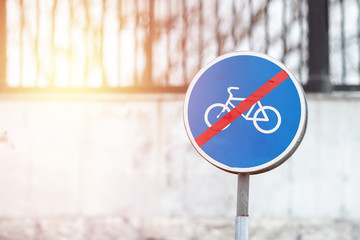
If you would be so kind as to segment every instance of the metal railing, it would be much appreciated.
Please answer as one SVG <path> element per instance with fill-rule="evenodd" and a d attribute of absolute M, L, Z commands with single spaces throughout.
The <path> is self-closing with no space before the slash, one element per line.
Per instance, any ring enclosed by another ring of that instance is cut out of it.
<path fill-rule="evenodd" d="M 305 86 L 308 81 L 309 70 L 308 17 L 308 5 L 321 2 L 328 4 L 327 0 L 316 1 L 256 0 L 236 1 L 232 0 L 61 0 L 0 0 L 0 31 L 5 37 L 0 40 L 0 88 L 3 92 L 32 91 L 36 92 L 45 91 L 70 92 L 74 91 L 95 92 L 184 92 L 189 82 L 200 68 L 217 56 L 231 51 L 250 50 L 265 53 L 283 62 Z M 360 28 L 359 1 L 331 0 L 329 21 L 330 65 L 330 79 L 332 84 L 338 86 L 359 86 L 360 57 Z"/>
<path fill-rule="evenodd" d="M 344 0 L 330 0 L 329 19 L 329 32 L 330 54 L 330 72 L 331 82 L 334 86 L 334 90 L 360 90 L 360 1 Z"/>

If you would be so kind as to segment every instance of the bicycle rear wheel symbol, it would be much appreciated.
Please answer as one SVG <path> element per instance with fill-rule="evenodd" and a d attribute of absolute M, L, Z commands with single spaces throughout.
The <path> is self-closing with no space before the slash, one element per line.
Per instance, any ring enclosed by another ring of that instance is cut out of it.
<path fill-rule="evenodd" d="M 281 116 L 277 109 L 271 106 L 263 106 L 259 100 L 258 102 L 251 107 L 247 112 L 241 115 L 245 120 L 252 121 L 256 129 L 260 132 L 265 134 L 269 134 L 274 132 L 280 127 L 281 123 Z M 209 128 L 219 119 L 226 114 L 232 110 L 235 106 L 231 101 L 242 101 L 246 98 L 239 98 L 233 97 L 232 91 L 233 89 L 238 90 L 238 87 L 229 87 L 228 89 L 229 97 L 225 104 L 221 103 L 215 103 L 209 106 L 206 110 L 204 116 L 205 122 Z M 261 127 L 261 123 L 259 126 L 259 122 L 264 122 L 271 123 L 271 127 Z M 258 108 L 252 116 L 252 111 L 253 113 L 256 105 Z M 223 130 L 227 129 L 230 124 L 223 129 Z"/>

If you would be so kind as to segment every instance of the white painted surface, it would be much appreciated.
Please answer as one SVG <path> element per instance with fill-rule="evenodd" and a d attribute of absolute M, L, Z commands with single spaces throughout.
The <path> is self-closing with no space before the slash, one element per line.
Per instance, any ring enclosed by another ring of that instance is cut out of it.
<path fill-rule="evenodd" d="M 236 192 L 236 176 L 219 170 L 200 157 L 190 143 L 185 132 L 182 118 L 183 96 L 173 96 L 162 98 L 157 96 L 143 97 L 90 97 L 62 100 L 55 97 L 48 101 L 43 98 L 0 96 L 0 217 L 37 216 L 58 216 L 75 215 L 94 216 L 177 217 L 181 218 L 204 217 L 231 218 L 235 216 Z M 294 156 L 278 168 L 267 173 L 250 177 L 250 217 L 255 218 L 360 218 L 360 192 L 358 188 L 360 181 L 360 98 L 308 96 L 309 112 L 308 129 L 303 142 Z"/>

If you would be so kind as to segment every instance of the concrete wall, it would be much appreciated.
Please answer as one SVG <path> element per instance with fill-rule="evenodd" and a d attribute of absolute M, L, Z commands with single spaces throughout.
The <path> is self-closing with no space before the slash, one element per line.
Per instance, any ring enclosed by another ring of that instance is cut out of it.
<path fill-rule="evenodd" d="M 61 225 L 72 226 L 62 236 L 80 234 L 77 239 L 90 239 L 87 234 L 98 227 L 98 232 L 117 232 L 102 239 L 222 239 L 226 236 L 233 237 L 233 222 L 236 200 L 236 176 L 217 169 L 201 158 L 191 145 L 184 130 L 182 117 L 183 95 L 113 96 L 42 96 L 0 95 L 0 235 L 5 239 L 57 239 L 49 233 L 62 231 Z M 360 146 L 360 97 L 309 95 L 308 100 L 309 111 L 308 128 L 304 140 L 295 155 L 281 166 L 270 172 L 250 177 L 250 196 L 251 234 L 252 239 L 360 239 L 359 227 L 360 215 Z M 312 230 L 320 236 L 313 238 Z M 210 235 L 204 238 L 205 233 Z"/>

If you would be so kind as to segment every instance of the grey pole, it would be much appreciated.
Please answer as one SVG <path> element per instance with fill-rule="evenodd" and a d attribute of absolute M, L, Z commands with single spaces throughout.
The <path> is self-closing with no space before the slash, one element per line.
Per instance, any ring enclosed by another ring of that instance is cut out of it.
<path fill-rule="evenodd" d="M 329 33 L 328 4 L 329 0 L 308 0 L 308 25 L 309 29 L 308 40 L 309 64 L 308 62 L 309 70 L 309 77 L 307 85 L 305 86 L 305 90 L 309 92 L 330 92 L 332 88 L 329 78 Z"/>
<path fill-rule="evenodd" d="M 235 221 L 235 240 L 248 240 L 249 238 L 249 232 L 248 213 L 249 191 L 249 174 L 239 173 L 238 176 L 237 202 L 237 209 Z"/>

